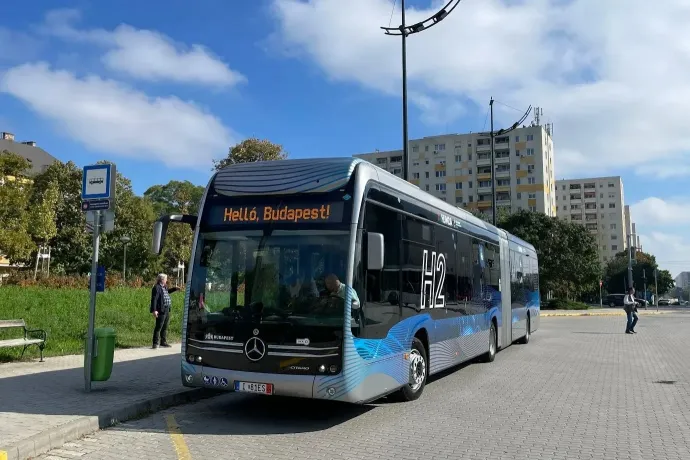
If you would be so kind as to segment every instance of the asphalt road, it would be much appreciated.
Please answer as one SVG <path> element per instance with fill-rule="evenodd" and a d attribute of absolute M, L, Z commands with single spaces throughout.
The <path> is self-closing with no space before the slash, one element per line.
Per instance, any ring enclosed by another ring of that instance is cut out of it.
<path fill-rule="evenodd" d="M 690 313 L 642 316 L 635 335 L 624 335 L 624 317 L 543 317 L 540 328 L 528 345 L 514 345 L 500 352 L 493 364 L 472 363 L 431 379 L 421 399 L 412 403 L 381 402 L 365 407 L 297 400 L 229 394 L 187 406 L 178 407 L 98 433 L 45 454 L 41 459 L 70 458 L 97 459 L 392 459 L 399 460 L 424 459 L 641 459 L 690 460 Z"/>

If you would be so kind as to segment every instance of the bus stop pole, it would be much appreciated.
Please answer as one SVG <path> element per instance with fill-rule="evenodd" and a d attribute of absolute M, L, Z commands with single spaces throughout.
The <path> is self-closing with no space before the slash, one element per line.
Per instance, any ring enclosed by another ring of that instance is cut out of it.
<path fill-rule="evenodd" d="M 93 346 L 95 318 L 97 277 L 100 237 L 101 211 L 97 209 L 94 213 L 93 236 L 93 244 L 92 265 L 90 283 L 90 298 L 86 349 L 85 372 L 84 376 L 85 392 L 91 392 L 91 372 L 93 352 Z"/>

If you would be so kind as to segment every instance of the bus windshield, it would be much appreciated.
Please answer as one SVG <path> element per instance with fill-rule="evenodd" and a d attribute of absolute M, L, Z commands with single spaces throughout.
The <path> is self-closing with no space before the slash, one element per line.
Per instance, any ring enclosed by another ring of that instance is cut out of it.
<path fill-rule="evenodd" d="M 284 323 L 303 326 L 341 326 L 343 321 L 345 282 L 349 241 L 349 232 L 342 230 L 288 230 L 265 228 L 253 230 L 236 230 L 200 233 L 192 274 L 189 307 L 189 322 L 210 322 L 224 329 L 234 323 Z"/>

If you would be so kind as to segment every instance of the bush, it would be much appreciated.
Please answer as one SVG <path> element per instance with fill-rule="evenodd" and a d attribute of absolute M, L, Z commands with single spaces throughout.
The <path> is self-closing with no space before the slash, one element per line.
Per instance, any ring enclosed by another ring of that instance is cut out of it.
<path fill-rule="evenodd" d="M 24 319 L 28 327 L 46 330 L 48 335 L 45 352 L 45 356 L 53 356 L 83 353 L 84 339 L 88 324 L 89 291 L 85 286 L 78 289 L 63 287 L 53 289 L 41 286 L 0 286 L 0 319 Z M 113 288 L 97 294 L 95 323 L 97 327 L 113 327 L 117 332 L 116 348 L 128 348 L 151 345 L 154 320 L 149 311 L 151 287 L 137 288 Z M 179 341 L 181 336 L 182 312 L 184 293 L 180 291 L 172 294 L 172 314 L 169 325 L 168 340 L 172 342 Z M 19 359 L 22 348 L 0 348 L 0 362 Z M 7 330 L 0 333 L 0 340 L 7 338 L 18 338 L 21 334 L 21 330 Z M 28 358 L 38 357 L 38 347 L 29 347 L 24 356 Z"/>
<path fill-rule="evenodd" d="M 40 273 L 34 281 L 33 275 L 33 271 L 21 271 L 12 273 L 5 282 L 5 284 L 26 287 L 43 287 L 53 289 L 89 289 L 89 276 L 85 275 L 54 275 L 46 276 Z M 155 279 L 149 280 L 145 280 L 138 276 L 130 277 L 125 281 L 122 276 L 122 272 L 106 272 L 106 289 L 121 287 L 125 287 L 137 289 L 146 286 L 153 286 Z"/>
<path fill-rule="evenodd" d="M 550 299 L 547 303 L 542 309 L 549 310 L 586 310 L 590 308 L 589 306 L 583 303 L 564 299 Z"/>

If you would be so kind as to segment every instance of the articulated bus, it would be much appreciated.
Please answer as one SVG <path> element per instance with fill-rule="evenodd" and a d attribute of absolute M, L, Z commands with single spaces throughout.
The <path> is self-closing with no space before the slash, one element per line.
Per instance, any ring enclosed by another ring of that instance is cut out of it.
<path fill-rule="evenodd" d="M 183 386 L 275 395 L 333 400 L 363 404 L 391 394 L 404 401 L 419 398 L 430 375 L 477 357 L 492 362 L 498 350 L 520 341 L 526 344 L 539 325 L 540 305 L 537 256 L 534 247 L 370 163 L 353 157 L 234 164 L 217 172 L 210 181 L 201 202 L 199 216 L 175 215 L 162 216 L 154 226 L 153 251 L 160 254 L 170 222 L 190 225 L 195 232 L 184 303 L 181 374 Z"/>

